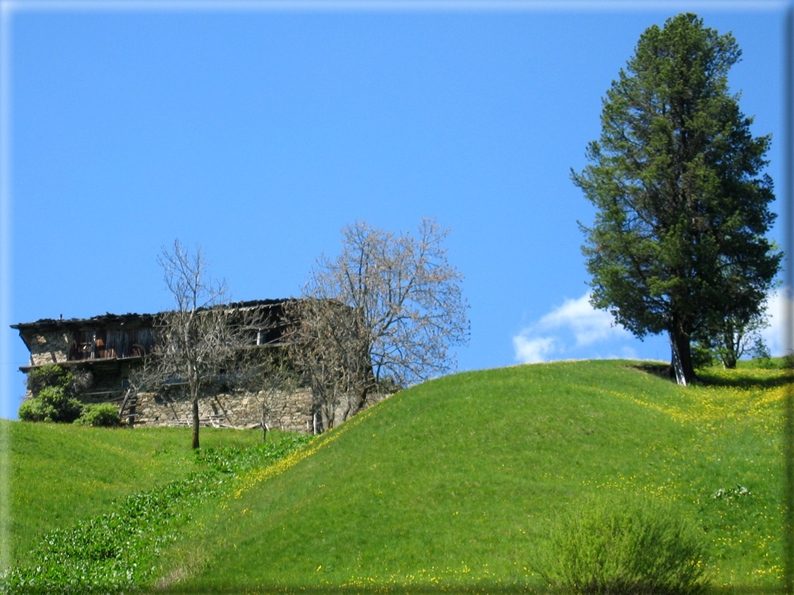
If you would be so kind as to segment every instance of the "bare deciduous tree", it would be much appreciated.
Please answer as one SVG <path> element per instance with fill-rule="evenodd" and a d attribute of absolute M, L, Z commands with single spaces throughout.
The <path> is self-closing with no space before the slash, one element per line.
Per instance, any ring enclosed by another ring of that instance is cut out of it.
<path fill-rule="evenodd" d="M 177 239 L 170 249 L 164 248 L 157 261 L 163 269 L 166 285 L 175 302 L 175 310 L 159 314 L 155 327 L 155 346 L 137 380 L 138 386 L 158 390 L 167 385 L 182 385 L 191 401 L 192 445 L 193 449 L 199 448 L 199 398 L 202 391 L 210 386 L 250 377 L 251 373 L 245 370 L 255 361 L 242 348 L 251 343 L 247 335 L 250 329 L 245 312 L 228 305 L 226 284 L 209 277 L 207 262 L 199 246 L 191 253 Z"/>
<path fill-rule="evenodd" d="M 311 389 L 316 433 L 319 428 L 328 429 L 335 426 L 336 414 L 341 405 L 346 405 L 343 418 L 350 414 L 350 399 L 365 378 L 372 376 L 372 368 L 367 364 L 365 347 L 362 340 L 366 336 L 355 317 L 355 310 L 335 300 L 309 298 L 289 303 L 287 310 L 289 317 L 296 322 L 289 334 L 289 353 L 290 359 Z M 320 422 L 318 427 L 316 415 L 320 415 Z"/>
<path fill-rule="evenodd" d="M 368 395 L 387 384 L 397 389 L 445 372 L 455 367 L 454 356 L 449 353 L 450 346 L 467 342 L 469 326 L 466 302 L 461 293 L 462 274 L 448 263 L 443 242 L 449 232 L 430 218 L 420 224 L 416 238 L 408 233 L 397 235 L 358 222 L 343 229 L 342 250 L 336 260 L 319 259 L 304 290 L 304 299 L 293 304 L 292 318 L 298 321 L 292 336 L 292 358 L 311 386 L 324 429 L 334 427 L 337 408 L 342 407 L 343 420 L 361 410 L 367 403 Z"/>

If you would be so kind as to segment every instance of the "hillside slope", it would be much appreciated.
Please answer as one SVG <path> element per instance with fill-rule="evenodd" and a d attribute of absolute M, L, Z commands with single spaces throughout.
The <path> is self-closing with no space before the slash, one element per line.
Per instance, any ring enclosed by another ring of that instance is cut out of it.
<path fill-rule="evenodd" d="M 235 497 L 207 509 L 188 537 L 171 552 L 158 586 L 200 592 L 309 588 L 383 589 L 393 585 L 506 588 L 543 586 L 531 563 L 546 542 L 551 520 L 589 495 L 620 492 L 665 499 L 700 528 L 709 547 L 709 572 L 715 585 L 774 586 L 780 578 L 782 463 L 780 453 L 781 408 L 787 384 L 782 371 L 753 370 L 707 375 L 712 386 L 681 388 L 626 361 L 590 361 L 534 365 L 453 375 L 403 391 L 321 438 L 280 472 L 255 473 L 240 481 Z"/>
<path fill-rule="evenodd" d="M 54 529 L 71 527 L 75 522 L 109 511 L 114 502 L 124 497 L 183 477 L 198 468 L 191 450 L 191 430 L 187 428 L 137 428 L 132 430 L 97 428 L 67 424 L 34 423 L 0 420 L 2 433 L 7 437 L 10 489 L 10 511 L 0 511 L 8 520 L 7 546 L 12 565 L 25 565 L 29 552 L 45 533 Z M 261 441 L 261 434 L 256 432 L 226 431 L 208 428 L 202 430 L 202 443 L 206 446 L 230 445 L 247 446 Z"/>

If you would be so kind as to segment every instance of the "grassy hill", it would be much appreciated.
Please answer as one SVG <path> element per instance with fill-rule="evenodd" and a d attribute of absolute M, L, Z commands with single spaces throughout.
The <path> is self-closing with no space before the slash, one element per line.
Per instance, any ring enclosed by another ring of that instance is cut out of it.
<path fill-rule="evenodd" d="M 271 467 L 252 469 L 235 477 L 224 497 L 205 502 L 181 529 L 180 538 L 164 552 L 155 582 L 160 589 L 198 593 L 313 589 L 382 591 L 393 587 L 462 590 L 541 589 L 544 584 L 532 566 L 546 548 L 555 518 L 589 498 L 614 494 L 646 497 L 664 501 L 698 528 L 708 549 L 707 569 L 713 585 L 760 588 L 778 586 L 781 574 L 782 402 L 789 385 L 784 371 L 755 369 L 702 374 L 708 385 L 682 389 L 631 361 L 589 361 L 534 365 L 453 375 L 398 393 Z M 89 499 L 78 490 L 55 507 L 65 510 L 85 499 L 94 500 L 97 510 L 110 505 L 106 493 L 142 488 L 185 472 L 189 455 L 180 440 L 161 447 L 146 444 L 145 432 L 93 431 L 103 438 L 87 448 L 84 439 L 65 437 L 86 429 L 41 427 L 42 434 L 64 432 L 50 441 L 52 450 L 60 440 L 64 458 L 51 467 L 63 469 L 72 449 L 81 456 L 79 468 L 101 484 Z M 47 459 L 22 441 L 14 440 L 16 474 L 26 465 L 42 465 L 42 484 L 27 483 L 32 495 L 58 484 L 68 493 L 77 474 L 70 473 L 52 485 L 46 478 Z M 15 517 L 25 518 L 47 497 L 24 499 L 14 487 Z M 94 469 L 92 452 L 113 453 L 115 472 Z M 218 432 L 218 439 L 258 440 L 258 434 Z M 33 525 L 15 521 L 15 534 Z M 25 435 L 30 426 L 15 431 Z"/>
<path fill-rule="evenodd" d="M 0 419 L 1 430 L 8 437 L 11 510 L 9 528 L 12 563 L 18 565 L 27 562 L 29 552 L 46 531 L 72 526 L 74 522 L 106 512 L 121 498 L 183 477 L 198 468 L 191 450 L 191 430 L 187 428 L 139 428 L 131 431 L 62 424 L 12 422 Z M 249 446 L 261 440 L 261 435 L 253 432 L 232 432 L 206 428 L 202 433 L 202 443 L 206 446 L 230 445 Z"/>

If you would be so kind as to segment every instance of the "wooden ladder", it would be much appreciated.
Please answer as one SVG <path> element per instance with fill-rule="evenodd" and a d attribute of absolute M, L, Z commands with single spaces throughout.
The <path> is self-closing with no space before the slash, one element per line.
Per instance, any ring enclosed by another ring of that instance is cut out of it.
<path fill-rule="evenodd" d="M 119 409 L 119 418 L 123 420 L 125 413 L 125 410 L 129 412 L 125 415 L 128 417 L 127 423 L 131 426 L 134 424 L 135 410 L 137 404 L 137 392 L 132 389 L 130 386 L 126 391 Z"/>

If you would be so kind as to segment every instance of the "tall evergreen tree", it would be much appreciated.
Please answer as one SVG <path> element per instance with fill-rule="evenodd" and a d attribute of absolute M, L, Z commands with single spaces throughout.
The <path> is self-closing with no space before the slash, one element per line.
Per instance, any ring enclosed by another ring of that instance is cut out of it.
<path fill-rule="evenodd" d="M 593 306 L 611 311 L 616 321 L 639 337 L 667 331 L 670 339 L 673 370 L 679 385 L 694 380 L 690 343 L 693 334 L 720 326 L 728 317 L 762 311 L 764 298 L 778 271 L 782 256 L 766 236 L 776 216 L 768 209 L 774 199 L 772 179 L 763 173 L 771 136 L 754 137 L 750 130 L 753 119 L 740 112 L 737 95 L 730 95 L 726 75 L 742 54 L 731 33 L 720 35 L 695 15 L 687 12 L 668 19 L 663 28 L 652 26 L 641 35 L 633 56 L 611 86 L 603 102 L 601 138 L 588 144 L 588 164 L 581 173 L 572 172 L 572 179 L 598 211 L 592 227 L 580 226 L 587 237 L 583 249 L 591 279 Z"/>

